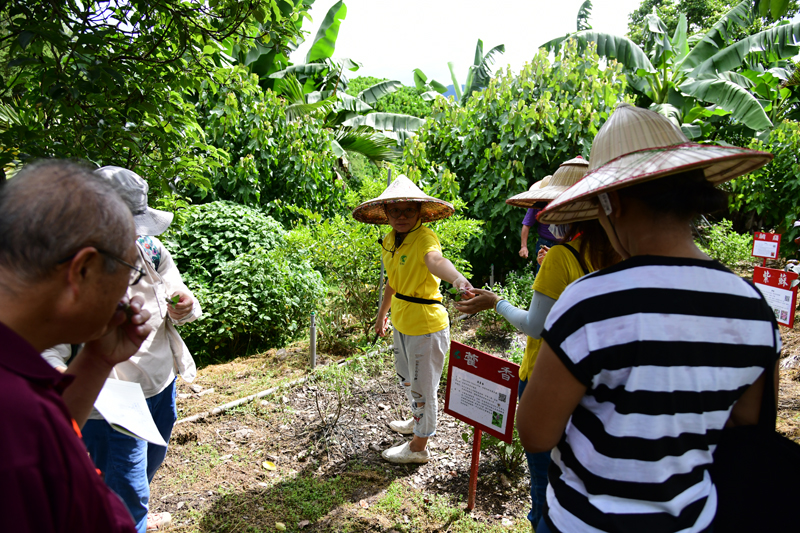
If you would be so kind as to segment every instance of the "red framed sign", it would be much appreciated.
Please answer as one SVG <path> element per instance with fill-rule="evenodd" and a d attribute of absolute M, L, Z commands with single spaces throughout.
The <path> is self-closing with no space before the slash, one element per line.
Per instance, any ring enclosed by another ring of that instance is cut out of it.
<path fill-rule="evenodd" d="M 508 443 L 512 443 L 517 394 L 519 382 L 518 374 L 519 366 L 506 360 L 475 349 L 451 340 L 444 412 Z"/>
<path fill-rule="evenodd" d="M 780 324 L 789 328 L 793 328 L 797 296 L 797 284 L 791 283 L 798 279 L 798 274 L 777 269 L 773 269 L 755 266 L 753 282 L 763 295 L 775 314 L 776 321 Z"/>
<path fill-rule="evenodd" d="M 754 234 L 753 249 L 751 254 L 752 256 L 767 259 L 777 259 L 780 246 L 781 234 L 760 232 L 755 232 Z"/>

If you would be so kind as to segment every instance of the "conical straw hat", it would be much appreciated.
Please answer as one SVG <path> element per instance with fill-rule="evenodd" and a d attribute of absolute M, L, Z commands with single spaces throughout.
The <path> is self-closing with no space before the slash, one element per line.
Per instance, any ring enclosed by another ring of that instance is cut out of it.
<path fill-rule="evenodd" d="M 396 179 L 387 187 L 379 197 L 364 202 L 354 209 L 352 216 L 360 222 L 371 224 L 389 224 L 384 207 L 386 205 L 402 202 L 418 202 L 422 204 L 420 210 L 420 219 L 422 223 L 435 221 L 451 216 L 454 212 L 454 207 L 448 202 L 426 195 L 409 179 L 403 175 L 398 175 Z"/>
<path fill-rule="evenodd" d="M 589 162 L 579 156 L 562 163 L 552 176 L 548 183 L 536 190 L 524 192 L 506 200 L 508 204 L 520 207 L 531 208 L 535 203 L 544 202 L 549 202 L 557 197 L 585 176 L 588 170 Z"/>
<path fill-rule="evenodd" d="M 529 187 L 528 191 L 513 196 L 505 200 L 506 203 L 513 206 L 528 208 L 537 202 L 527 200 L 530 194 L 541 189 L 542 188 L 547 186 L 552 178 L 551 174 L 546 176 Z"/>
<path fill-rule="evenodd" d="M 699 169 L 703 170 L 707 179 L 715 184 L 724 182 L 755 170 L 768 163 L 772 158 L 772 154 L 743 148 L 700 144 L 690 142 L 678 127 L 672 124 L 666 117 L 651 111 L 621 103 L 600 130 L 594 140 L 590 157 L 589 171 L 583 179 L 549 204 L 538 216 L 538 222 L 560 224 L 597 218 L 597 207 L 593 200 L 598 194 L 683 172 Z"/>

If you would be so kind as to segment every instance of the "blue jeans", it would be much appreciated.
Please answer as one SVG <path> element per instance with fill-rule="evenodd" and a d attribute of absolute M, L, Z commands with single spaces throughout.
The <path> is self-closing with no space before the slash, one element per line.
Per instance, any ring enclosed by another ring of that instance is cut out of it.
<path fill-rule="evenodd" d="M 132 516 L 138 532 L 146 533 L 149 497 L 150 493 L 149 484 L 166 456 L 167 447 L 159 446 L 123 434 L 115 430 L 104 420 L 88 420 L 82 431 L 83 440 L 96 467 L 103 472 L 106 484 L 121 497 Z M 168 442 L 177 416 L 175 402 L 176 384 L 174 380 L 164 391 L 146 400 L 156 425 L 164 440 Z"/>
<path fill-rule="evenodd" d="M 546 491 L 548 483 L 547 474 L 550 463 L 551 452 L 532 453 L 525 452 L 531 478 L 530 491 L 532 506 L 528 516 L 529 521 L 535 526 L 539 524 L 542 516 L 546 500 Z M 527 380 L 520 380 L 518 390 L 518 397 L 521 397 L 524 390 L 527 384 Z M 537 533 L 539 532 L 539 528 L 535 527 Z"/>
<path fill-rule="evenodd" d="M 540 268 L 540 266 L 537 259 L 538 253 L 542 246 L 546 246 L 549 248 L 556 245 L 558 242 L 554 241 L 540 237 L 539 236 L 535 247 L 535 251 L 533 256 L 534 266 L 534 274 L 537 275 Z"/>

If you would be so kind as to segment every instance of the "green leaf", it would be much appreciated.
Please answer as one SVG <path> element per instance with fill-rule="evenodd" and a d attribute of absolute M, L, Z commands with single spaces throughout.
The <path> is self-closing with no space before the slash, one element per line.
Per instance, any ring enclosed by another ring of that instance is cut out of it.
<path fill-rule="evenodd" d="M 552 40 L 542 45 L 546 50 L 558 53 L 563 42 L 567 39 L 572 39 L 576 41 L 579 52 L 584 51 L 590 41 L 597 44 L 597 55 L 611 59 L 615 59 L 628 69 L 634 71 L 641 69 L 648 73 L 654 73 L 655 69 L 643 50 L 631 40 L 624 37 L 593 31 L 583 31 L 564 37 Z"/>
<path fill-rule="evenodd" d="M 458 82 L 454 69 L 454 65 L 453 62 L 448 62 L 448 68 L 450 72 L 452 82 L 453 82 L 454 89 L 456 96 L 456 101 L 459 102 L 462 100 L 462 91 L 461 86 Z"/>
<path fill-rule="evenodd" d="M 772 128 L 772 124 L 758 100 L 746 89 L 726 79 L 704 79 L 702 80 L 691 80 L 679 86 L 681 91 L 702 101 L 713 103 L 730 112 L 733 118 L 756 131 L 761 131 Z"/>
<path fill-rule="evenodd" d="M 344 122 L 343 125 L 349 127 L 368 126 L 377 130 L 398 131 L 415 131 L 425 124 L 425 120 L 413 116 L 390 113 L 382 113 L 378 112 L 352 118 Z"/>
<path fill-rule="evenodd" d="M 402 87 L 402 83 L 396 80 L 390 80 L 381 82 L 365 89 L 358 93 L 357 98 L 369 104 L 374 104 L 379 99 L 386 95 L 393 93 L 399 88 Z"/>
<path fill-rule="evenodd" d="M 580 7 L 576 19 L 576 31 L 581 32 L 579 31 L 589 30 L 593 28 L 589 20 L 591 17 L 591 11 L 593 7 L 591 0 L 586 0 Z"/>
<path fill-rule="evenodd" d="M 18 42 L 20 46 L 24 51 L 27 47 L 34 38 L 36 33 L 26 30 L 19 33 Z"/>
<path fill-rule="evenodd" d="M 681 63 L 679 67 L 682 72 L 694 72 L 689 76 L 697 78 L 701 75 L 697 70 L 699 66 L 721 50 L 725 48 L 728 42 L 728 27 L 735 26 L 745 29 L 754 23 L 754 15 L 751 8 L 753 0 L 743 0 L 721 18 L 709 31 L 705 33 L 700 41 L 694 46 Z M 716 71 L 723 72 L 723 68 Z"/>
<path fill-rule="evenodd" d="M 335 50 L 335 46 L 341 22 L 346 16 L 347 12 L 347 8 L 343 1 L 340 0 L 329 9 L 317 33 L 313 43 L 306 57 L 306 63 L 311 63 L 318 60 L 331 58 Z"/>

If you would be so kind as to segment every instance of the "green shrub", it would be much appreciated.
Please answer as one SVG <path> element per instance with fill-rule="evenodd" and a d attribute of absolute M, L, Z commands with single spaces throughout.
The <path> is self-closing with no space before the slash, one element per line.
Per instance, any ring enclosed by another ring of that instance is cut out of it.
<path fill-rule="evenodd" d="M 172 231 L 167 238 L 173 241 L 174 258 L 187 285 L 199 300 L 204 313 L 199 320 L 182 327 L 182 336 L 191 350 L 201 356 L 205 354 L 218 358 L 232 357 L 251 350 L 280 346 L 305 332 L 311 312 L 315 310 L 326 289 L 320 274 L 288 248 L 287 232 L 274 220 L 253 208 L 226 202 L 213 202 L 186 209 L 184 225 Z"/>
<path fill-rule="evenodd" d="M 431 103 L 422 99 L 419 92 L 415 87 L 401 86 L 396 91 L 381 98 L 371 106 L 377 111 L 410 115 L 422 118 L 430 116 L 432 108 Z M 355 96 L 360 92 L 365 89 L 388 79 L 385 78 L 368 77 L 357 77 L 351 80 L 346 91 L 350 95 Z"/>
<path fill-rule="evenodd" d="M 520 271 L 513 271 L 508 274 L 504 283 L 495 283 L 493 290 L 496 294 L 500 295 L 512 305 L 524 309 L 528 309 L 533 293 L 532 287 L 535 278 L 532 263 Z M 517 331 L 504 317 L 492 309 L 481 312 L 479 315 L 481 322 L 475 333 L 480 337 L 489 338 L 506 336 Z"/>
<path fill-rule="evenodd" d="M 782 233 L 781 256 L 791 257 L 799 250 L 793 239 L 800 237 L 800 228 L 793 227 L 794 221 L 800 218 L 800 122 L 785 121 L 770 132 L 768 140 L 764 143 L 756 138 L 752 139 L 749 148 L 770 152 L 774 155 L 773 161 L 764 167 L 730 182 L 731 195 L 730 202 L 732 211 L 738 211 L 742 214 L 750 213 L 756 221 L 754 229 L 775 230 Z"/>
<path fill-rule="evenodd" d="M 723 219 L 717 223 L 701 229 L 706 245 L 701 241 L 696 242 L 702 251 L 730 268 L 735 268 L 741 263 L 754 261 L 751 255 L 753 244 L 753 235 L 739 234 L 733 230 L 731 221 Z"/>
<path fill-rule="evenodd" d="M 468 217 L 486 221 L 482 235 L 470 242 L 466 250 L 467 257 L 479 273 L 487 273 L 490 262 L 504 271 L 508 266 L 518 264 L 519 233 L 524 211 L 507 205 L 504 200 L 527 189 L 532 184 L 555 171 L 561 163 L 578 155 L 588 158 L 594 136 L 618 103 L 623 100 L 626 81 L 621 66 L 614 61 L 601 62 L 592 46 L 580 54 L 572 41 L 568 41 L 552 61 L 547 52 L 541 49 L 518 73 L 498 72 L 485 90 L 473 94 L 464 107 L 451 106 L 441 98 L 434 102 L 432 116 L 418 132 L 417 142 L 405 143 L 404 162 L 410 168 L 405 172 L 410 178 L 421 181 L 440 176 L 445 169 L 457 176 L 459 194 L 466 204 Z"/>

